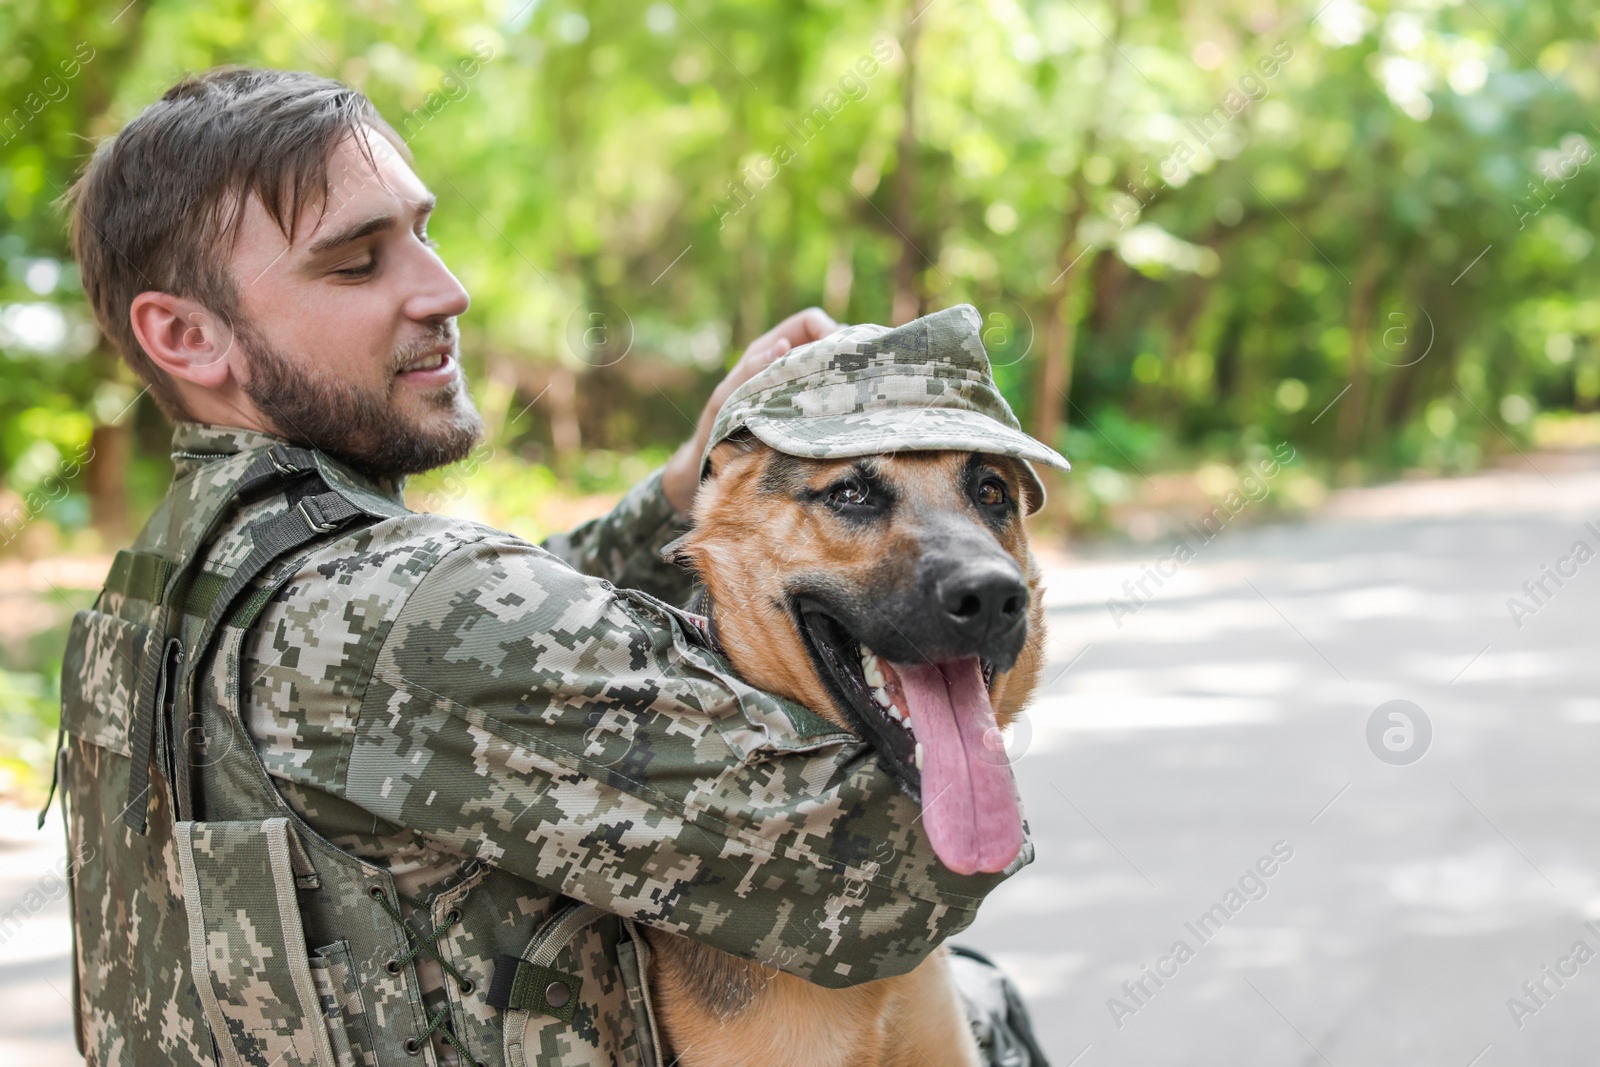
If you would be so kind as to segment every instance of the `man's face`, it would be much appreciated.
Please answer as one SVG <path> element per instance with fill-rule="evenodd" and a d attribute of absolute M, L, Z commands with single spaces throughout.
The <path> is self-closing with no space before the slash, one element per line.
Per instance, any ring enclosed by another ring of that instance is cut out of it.
<path fill-rule="evenodd" d="M 240 387 L 282 436 L 319 448 L 374 473 L 391 476 L 415 473 L 458 460 L 468 453 L 483 429 L 461 374 L 455 318 L 469 308 L 469 296 L 434 251 L 425 229 L 434 198 L 387 141 L 369 129 L 365 135 L 377 165 L 367 162 L 351 137 L 341 143 L 330 160 L 328 200 L 304 207 L 292 247 L 256 197 L 249 201 L 229 267 L 239 299 L 233 337 L 245 356 L 239 367 Z"/>

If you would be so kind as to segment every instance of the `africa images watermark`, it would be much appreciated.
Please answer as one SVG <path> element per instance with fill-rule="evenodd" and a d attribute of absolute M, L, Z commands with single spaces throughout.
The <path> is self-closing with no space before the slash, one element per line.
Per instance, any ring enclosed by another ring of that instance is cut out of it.
<path fill-rule="evenodd" d="M 1286 41 L 1280 40 L 1225 93 L 1221 103 L 1197 118 L 1185 121 L 1184 128 L 1196 144 L 1191 145 L 1189 139 L 1180 137 L 1156 167 L 1154 174 L 1148 163 L 1143 169 L 1145 178 L 1142 189 L 1131 178 L 1127 183 L 1128 195 L 1117 194 L 1113 204 L 1118 216 L 1119 228 L 1125 228 L 1137 219 L 1141 211 L 1153 201 L 1156 195 L 1189 170 L 1190 162 L 1252 104 L 1266 99 L 1270 92 L 1268 84 L 1294 56 L 1294 48 Z"/>
<path fill-rule="evenodd" d="M 77 448 L 72 456 L 59 465 L 57 469 L 31 489 L 22 493 L 19 502 L 0 517 L 0 547 L 7 545 L 22 533 L 24 529 L 50 505 L 64 499 L 70 490 L 70 484 L 95 457 L 95 451 L 90 443 L 86 442 Z"/>
<path fill-rule="evenodd" d="M 816 138 L 848 104 L 864 99 L 868 92 L 868 83 L 896 53 L 896 45 L 887 39 L 878 39 L 873 44 L 870 54 L 864 54 L 809 109 L 785 123 L 785 129 L 792 135 L 794 143 L 802 148 Z M 779 142 L 768 155 L 745 165 L 740 183 L 730 179 L 725 183 L 726 195 L 711 204 L 720 230 L 725 226 L 728 218 L 738 215 L 758 193 L 774 180 L 781 169 L 798 158 L 798 152 L 788 139 Z"/>
<path fill-rule="evenodd" d="M 1394 699 L 1381 704 L 1370 715 L 1365 726 L 1365 735 L 1369 749 L 1379 760 L 1392 766 L 1405 766 L 1416 762 L 1424 756 L 1430 747 L 1433 735 L 1432 721 L 1424 710 L 1414 702 L 1403 699 Z"/>
<path fill-rule="evenodd" d="M 11 144 L 44 108 L 65 98 L 70 92 L 70 82 L 77 78 L 84 65 L 93 60 L 97 54 L 95 48 L 85 40 L 75 45 L 73 57 L 61 61 L 56 65 L 59 75 L 51 74 L 43 78 L 38 89 L 27 93 L 5 118 L 0 120 L 0 146 Z"/>
<path fill-rule="evenodd" d="M 1257 460 L 1254 471 L 1248 471 L 1239 478 L 1239 487 L 1229 490 L 1220 502 L 1197 520 L 1189 520 L 1184 523 L 1185 532 L 1194 537 L 1198 544 L 1191 544 L 1188 536 L 1180 536 L 1168 552 L 1153 563 L 1145 566 L 1138 578 L 1125 581 L 1122 588 L 1127 598 L 1110 597 L 1105 606 L 1119 629 L 1124 625 L 1123 620 L 1136 614 L 1156 596 L 1156 591 L 1184 565 L 1195 558 L 1199 549 L 1210 543 L 1228 523 L 1248 505 L 1265 499 L 1270 493 L 1270 482 L 1296 455 L 1296 450 L 1285 441 L 1273 449 L 1273 458 Z"/>
<path fill-rule="evenodd" d="M 419 106 L 407 112 L 396 122 L 389 124 L 407 146 L 449 105 L 470 96 L 472 82 L 495 55 L 494 48 L 482 39 L 471 45 L 472 56 L 460 59 L 443 76 L 441 89 L 429 92 Z M 353 171 L 340 180 L 329 177 L 324 213 L 336 211 L 352 200 L 356 194 L 381 180 L 379 170 Z M 374 137 L 368 142 L 374 164 L 382 164 L 401 158 L 395 147 L 386 137 Z"/>
<path fill-rule="evenodd" d="M 1530 179 L 1527 183 L 1527 199 L 1513 202 L 1513 208 L 1518 220 L 1518 231 L 1525 229 L 1528 221 L 1538 216 L 1583 166 L 1592 160 L 1595 154 L 1583 136 L 1574 134 L 1563 140 L 1561 150 L 1549 153 L 1540 170 L 1543 178 L 1542 187 Z"/>
<path fill-rule="evenodd" d="M 1587 539 L 1581 538 L 1573 543 L 1568 552 L 1550 563 L 1542 564 L 1538 575 L 1522 583 L 1522 592 L 1527 600 L 1514 595 L 1507 598 L 1506 604 L 1512 621 L 1518 630 L 1522 629 L 1527 619 L 1535 615 L 1553 599 L 1557 592 L 1578 575 L 1581 567 L 1596 556 L 1596 549 Z M 1583 526 L 1584 531 L 1600 544 L 1600 528 L 1592 521 Z"/>
<path fill-rule="evenodd" d="M 470 47 L 474 58 L 462 58 L 444 76 L 442 89 L 428 93 L 422 104 L 408 112 L 394 127 L 407 144 L 449 104 L 465 98 L 471 91 L 469 83 L 481 72 L 482 66 L 494 58 L 494 48 L 485 41 L 479 39 Z"/>
<path fill-rule="evenodd" d="M 0 914 L 0 944 L 8 943 L 15 934 L 49 904 L 64 897 L 68 890 L 68 882 L 73 872 L 94 859 L 94 849 L 78 852 L 73 858 L 63 854 L 23 896 L 19 901 Z"/>
<path fill-rule="evenodd" d="M 1585 940 L 1578 940 L 1571 948 L 1568 954 L 1557 959 L 1553 967 L 1549 964 L 1543 965 L 1535 977 L 1524 982 L 1521 988 L 1524 998 L 1510 997 L 1505 1001 L 1512 1020 L 1518 1030 L 1525 1028 L 1527 1018 L 1538 1014 L 1565 985 L 1579 974 L 1581 967 L 1597 957 L 1596 950 Z M 1600 924 L 1592 920 L 1583 924 L 1584 931 L 1600 939 Z"/>
<path fill-rule="evenodd" d="M 1269 854 L 1260 856 L 1217 901 L 1194 921 L 1183 924 L 1201 948 L 1213 940 L 1231 920 L 1250 903 L 1264 899 L 1270 891 L 1269 880 L 1294 857 L 1294 848 L 1286 840 L 1273 842 Z M 1150 1004 L 1156 993 L 1179 974 L 1182 967 L 1197 956 L 1197 948 L 1181 937 L 1152 965 L 1145 965 L 1139 976 L 1124 982 L 1122 986 L 1123 997 L 1111 996 L 1105 1003 L 1118 1030 L 1124 1027 L 1127 1018 L 1137 1014 Z"/>

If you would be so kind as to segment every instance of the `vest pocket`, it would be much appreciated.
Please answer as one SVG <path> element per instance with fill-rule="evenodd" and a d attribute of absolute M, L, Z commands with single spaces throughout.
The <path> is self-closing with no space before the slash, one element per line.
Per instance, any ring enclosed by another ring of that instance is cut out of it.
<path fill-rule="evenodd" d="M 337 1067 L 376 1067 L 376 1053 L 369 1029 L 369 1021 L 359 987 L 349 943 L 343 940 L 314 950 L 309 962 L 313 982 L 318 992 Z"/>
<path fill-rule="evenodd" d="M 264 820 L 208 823 L 183 821 L 174 825 L 187 922 L 191 973 L 223 1067 L 270 1064 L 282 1067 L 342 1067 L 335 1051 L 308 953 L 296 892 L 297 884 L 313 883 L 315 876 L 298 841 L 292 837 L 285 817 Z"/>
<path fill-rule="evenodd" d="M 130 730 L 136 681 L 145 660 L 159 643 L 148 628 L 99 611 L 86 610 L 77 612 L 68 635 L 62 673 L 62 728 L 67 734 L 121 756 L 130 756 Z"/>

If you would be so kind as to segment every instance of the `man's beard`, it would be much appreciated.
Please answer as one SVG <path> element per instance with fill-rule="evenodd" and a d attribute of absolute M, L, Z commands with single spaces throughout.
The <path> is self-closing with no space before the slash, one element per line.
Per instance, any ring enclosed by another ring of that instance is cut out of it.
<path fill-rule="evenodd" d="M 366 390 L 355 383 L 298 370 L 263 338 L 254 325 L 234 322 L 234 335 L 249 360 L 249 380 L 242 386 L 245 393 L 276 426 L 280 435 L 321 451 L 379 478 L 397 478 L 451 464 L 467 456 L 483 432 L 483 423 L 460 379 L 426 397 L 425 403 L 438 418 L 407 421 L 394 405 L 395 377 L 391 374 L 387 390 Z M 430 340 L 424 348 L 402 354 L 392 370 L 448 339 L 448 333 Z"/>

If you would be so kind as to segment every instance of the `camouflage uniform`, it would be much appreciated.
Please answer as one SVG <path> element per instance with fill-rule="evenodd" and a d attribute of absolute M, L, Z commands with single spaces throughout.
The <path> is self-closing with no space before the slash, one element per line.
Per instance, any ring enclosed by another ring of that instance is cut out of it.
<path fill-rule="evenodd" d="M 480 525 L 406 511 L 395 487 L 259 433 L 186 425 L 176 430 L 174 486 L 131 550 L 120 554 L 97 605 L 76 617 L 64 664 L 61 775 L 71 850 L 78 1044 L 93 1064 L 362 1065 L 451 1062 L 458 1052 L 485 1064 L 654 1064 L 658 1045 L 647 1001 L 648 948 L 635 924 L 659 926 L 830 987 L 902 974 L 973 919 L 979 902 L 1005 875 L 956 876 L 939 864 L 917 825 L 918 813 L 863 743 L 802 707 L 750 688 L 733 674 L 695 615 L 669 605 L 686 586 L 657 559 L 657 549 L 683 530 L 652 476 L 606 517 L 541 549 Z M 1030 843 L 1006 875 L 1032 859 Z"/>

